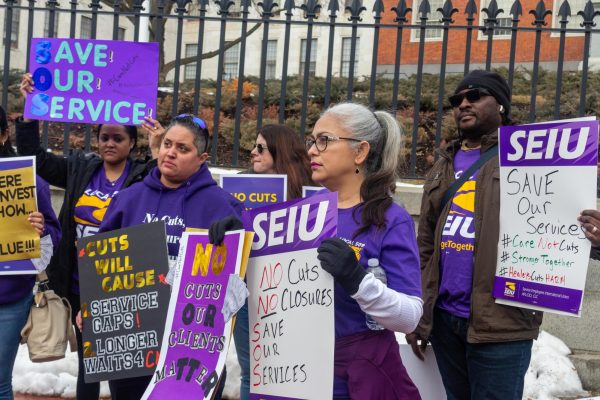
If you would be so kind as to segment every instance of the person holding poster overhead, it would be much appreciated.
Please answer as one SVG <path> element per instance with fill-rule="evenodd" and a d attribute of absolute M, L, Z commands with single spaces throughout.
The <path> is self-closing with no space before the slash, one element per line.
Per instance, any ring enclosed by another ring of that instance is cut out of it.
<path fill-rule="evenodd" d="M 302 186 L 313 185 L 311 177 L 310 160 L 297 132 L 284 125 L 278 124 L 270 124 L 262 127 L 257 134 L 255 145 L 250 154 L 252 167 L 248 173 L 263 174 L 287 174 L 287 188 L 288 200 L 302 197 Z M 250 392 L 250 361 L 249 340 L 248 307 L 247 303 L 238 311 L 234 331 L 235 346 L 241 370 L 240 400 L 247 400 Z"/>
<path fill-rule="evenodd" d="M 338 237 L 324 240 L 318 249 L 318 256 L 322 267 L 335 278 L 335 352 L 334 399 L 420 399 L 420 395 L 403 366 L 394 332 L 412 332 L 422 314 L 421 287 L 419 273 L 419 262 L 414 223 L 407 211 L 393 202 L 392 194 L 396 186 L 398 159 L 402 141 L 402 132 L 396 120 L 390 114 L 380 111 L 373 112 L 360 104 L 342 103 L 326 110 L 316 123 L 312 133 L 305 142 L 311 161 L 312 179 L 329 190 L 338 193 Z M 376 267 L 379 275 L 385 275 L 386 285 L 367 271 L 367 266 Z"/>
<path fill-rule="evenodd" d="M 16 124 L 17 147 L 20 155 L 35 155 L 39 174 L 51 184 L 65 189 L 63 204 L 59 215 L 63 234 L 55 256 L 48 267 L 49 284 L 59 296 L 69 298 L 74 316 L 78 313 L 80 305 L 79 296 L 79 278 L 77 266 L 76 240 L 97 233 L 108 206 L 117 192 L 141 180 L 148 173 L 147 161 L 131 159 L 130 155 L 136 144 L 138 135 L 136 126 L 116 125 L 99 125 L 96 134 L 99 154 L 87 154 L 80 150 L 74 150 L 66 157 L 55 155 L 42 148 L 40 144 L 38 121 L 19 118 Z M 77 398 L 84 400 L 98 400 L 100 387 L 98 383 L 85 384 L 82 352 L 81 333 L 76 329 L 78 345 L 79 370 L 77 382 Z M 25 74 L 22 79 L 20 91 L 25 98 L 33 91 L 33 82 L 31 74 Z M 147 130 L 150 142 L 163 131 L 155 120 L 155 130 Z"/>
<path fill-rule="evenodd" d="M 12 381 L 12 372 L 21 337 L 21 331 L 28 317 L 33 298 L 32 292 L 35 281 L 35 275 L 0 275 L 0 399 L 7 400 L 13 400 Z M 40 178 L 36 176 L 36 191 L 38 211 L 30 214 L 28 218 L 29 222 L 40 236 L 50 235 L 52 246 L 47 247 L 52 252 L 60 238 L 60 226 L 51 205 L 49 187 L 47 183 Z M 9 138 L 9 131 L 5 110 L 0 106 L 0 158 L 12 157 L 16 155 Z M 36 265 L 36 268 L 44 269 L 47 265 Z M 7 227 L 2 226 L 2 230 L 11 230 Z M 42 245 L 42 252 L 46 251 Z M 52 255 L 48 254 L 47 259 Z"/>
<path fill-rule="evenodd" d="M 209 137 L 205 121 L 191 114 L 183 114 L 174 118 L 164 133 L 158 154 L 158 166 L 152 169 L 142 182 L 120 192 L 115 196 L 108 209 L 100 227 L 100 232 L 104 232 L 150 222 L 165 221 L 167 232 L 167 244 L 170 261 L 174 263 L 178 255 L 180 238 L 186 228 L 209 228 L 212 224 L 232 217 L 236 220 L 240 218 L 244 206 L 231 195 L 218 187 L 211 175 L 207 165 Z M 152 376 L 152 375 L 111 381 L 111 392 L 114 400 L 132 400 L 141 398 Z M 172 268 L 167 278 L 167 282 L 172 282 L 176 271 Z"/>
<path fill-rule="evenodd" d="M 417 356 L 422 359 L 427 340 L 431 341 L 448 399 L 489 399 L 516 400 L 522 397 L 525 374 L 529 366 L 533 339 L 537 338 L 543 314 L 538 311 L 497 304 L 492 294 L 496 266 L 499 235 L 500 189 L 498 151 L 498 128 L 502 125 L 510 125 L 510 89 L 505 79 L 497 73 L 475 70 L 466 75 L 449 99 L 459 131 L 459 139 L 448 144 L 426 178 L 423 194 L 418 233 L 422 268 L 424 313 L 416 330 L 407 336 L 407 341 Z"/>

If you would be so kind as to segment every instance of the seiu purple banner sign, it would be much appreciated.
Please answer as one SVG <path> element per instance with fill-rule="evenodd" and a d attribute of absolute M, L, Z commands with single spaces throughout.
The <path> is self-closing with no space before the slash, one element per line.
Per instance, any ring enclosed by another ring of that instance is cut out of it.
<path fill-rule="evenodd" d="M 140 43 L 121 41 L 70 39 L 55 39 L 33 38 L 31 44 L 29 64 L 34 83 L 34 90 L 26 99 L 24 114 L 26 118 L 41 120 L 105 124 L 139 125 L 145 116 L 155 114 L 158 82 L 158 43 Z"/>
<path fill-rule="evenodd" d="M 500 166 L 596 166 L 598 150 L 598 120 L 565 120 L 554 122 L 517 126 L 509 126 L 501 127 L 499 132 L 500 154 Z"/>
<path fill-rule="evenodd" d="M 244 212 L 244 229 L 255 232 L 251 255 L 252 257 L 303 250 L 317 247 L 323 239 L 334 236 L 337 231 L 337 193 L 327 193 L 314 195 L 308 198 L 291 200 L 291 201 Z"/>

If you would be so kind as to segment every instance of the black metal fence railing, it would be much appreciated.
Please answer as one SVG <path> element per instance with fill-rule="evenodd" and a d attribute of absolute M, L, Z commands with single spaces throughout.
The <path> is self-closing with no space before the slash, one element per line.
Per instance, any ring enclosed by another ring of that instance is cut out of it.
<path fill-rule="evenodd" d="M 520 104 L 522 122 L 545 118 L 575 117 L 599 112 L 600 102 L 597 86 L 588 96 L 590 49 L 600 45 L 600 31 L 594 22 L 599 14 L 591 0 L 571 0 L 584 8 L 574 11 L 568 0 L 559 0 L 551 7 L 542 0 L 523 0 L 534 7 L 526 13 L 521 0 L 499 0 L 508 7 L 500 8 L 498 0 L 463 0 L 462 10 L 455 8 L 451 0 L 416 0 L 412 7 L 404 0 L 345 1 L 287 0 L 282 4 L 269 0 L 255 3 L 251 0 L 176 0 L 96 0 L 68 1 L 4 0 L 0 7 L 3 41 L 2 91 L 1 104 L 10 111 L 18 106 L 16 85 L 19 74 L 28 69 L 28 55 L 31 38 L 35 36 L 79 37 L 137 41 L 148 29 L 151 41 L 159 41 L 162 94 L 159 117 L 168 118 L 184 108 L 209 120 L 212 132 L 211 163 L 238 167 L 245 162 L 238 156 L 248 150 L 248 138 L 268 120 L 291 124 L 302 135 L 310 129 L 316 115 L 333 102 L 351 100 L 386 109 L 397 115 L 407 128 L 406 177 L 419 177 L 425 172 L 435 149 L 453 128 L 446 97 L 461 75 L 476 67 L 488 70 L 501 67 L 513 90 L 513 102 Z M 49 132 L 62 129 L 63 152 L 69 151 L 71 137 L 82 128 L 67 123 L 59 128 L 43 123 L 43 143 L 48 146 Z M 91 127 L 87 126 L 82 133 L 84 149 L 92 150 Z M 568 93 L 576 86 L 577 107 Z M 580 54 L 573 60 L 573 46 L 581 48 Z M 318 71 L 316 63 L 327 65 Z M 279 41 L 272 45 L 274 34 Z"/>

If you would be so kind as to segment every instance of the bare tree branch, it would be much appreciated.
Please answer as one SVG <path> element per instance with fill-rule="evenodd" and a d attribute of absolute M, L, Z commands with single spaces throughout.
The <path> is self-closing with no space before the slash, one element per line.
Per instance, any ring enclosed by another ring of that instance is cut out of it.
<path fill-rule="evenodd" d="M 177 63 L 176 60 L 174 60 L 164 64 L 162 71 L 165 75 L 171 70 L 175 68 Z M 182 66 L 192 63 L 196 62 L 198 56 L 191 56 L 179 60 L 179 65 Z M 232 41 L 227 43 L 223 48 L 223 52 L 239 43 L 240 43 L 244 36 L 241 36 L 236 39 Z M 214 57 L 218 55 L 221 49 L 218 49 L 213 51 L 202 54 L 200 58 L 203 59 L 208 59 Z M 246 32 L 246 37 L 248 37 L 257 30 L 263 24 L 260 22 L 254 25 L 251 29 Z"/>

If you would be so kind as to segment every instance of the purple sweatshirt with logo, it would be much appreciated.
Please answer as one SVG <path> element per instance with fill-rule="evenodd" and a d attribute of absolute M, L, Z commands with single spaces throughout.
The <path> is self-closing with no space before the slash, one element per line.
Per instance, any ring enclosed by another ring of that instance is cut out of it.
<path fill-rule="evenodd" d="M 160 172 L 156 166 L 146 177 L 143 181 L 121 191 L 115 196 L 110 204 L 100 227 L 100 232 L 109 231 L 140 224 L 161 221 L 165 221 L 169 259 L 174 260 L 178 256 L 180 238 L 186 227 L 193 228 L 209 228 L 211 224 L 227 216 L 234 215 L 240 218 L 243 207 L 242 203 L 220 188 L 213 179 L 205 163 L 200 169 L 176 189 L 166 187 L 160 181 Z"/>
<path fill-rule="evenodd" d="M 60 225 L 52 208 L 50 194 L 49 185 L 40 177 L 36 175 L 36 191 L 37 195 L 38 211 L 43 214 L 45 221 L 45 229 L 43 235 L 50 235 L 55 249 L 58 244 L 61 234 Z M 24 298 L 28 293 L 31 294 L 35 281 L 35 275 L 0 275 L 0 304 L 7 304 L 15 302 Z"/>

